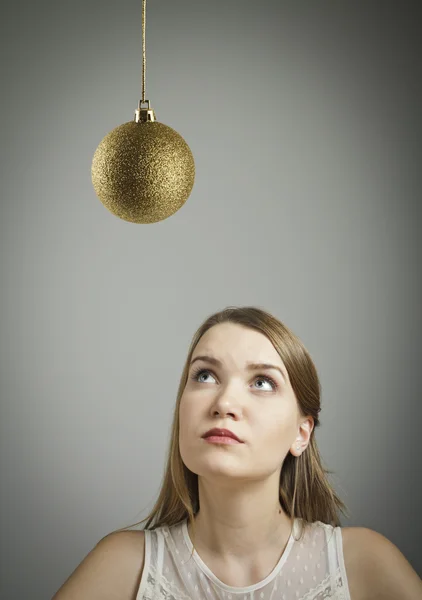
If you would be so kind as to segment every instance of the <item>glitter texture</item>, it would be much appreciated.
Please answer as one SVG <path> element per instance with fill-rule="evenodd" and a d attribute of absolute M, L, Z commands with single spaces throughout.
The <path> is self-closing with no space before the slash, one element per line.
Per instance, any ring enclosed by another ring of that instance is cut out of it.
<path fill-rule="evenodd" d="M 103 138 L 96 150 L 93 158 L 91 172 L 93 186 L 98 197 L 109 211 L 123 220 L 135 223 L 153 223 L 166 219 L 180 209 L 188 198 L 193 187 L 195 175 L 195 164 L 190 148 L 181 136 L 173 129 L 159 122 L 140 122 L 130 121 L 115 128 Z"/>

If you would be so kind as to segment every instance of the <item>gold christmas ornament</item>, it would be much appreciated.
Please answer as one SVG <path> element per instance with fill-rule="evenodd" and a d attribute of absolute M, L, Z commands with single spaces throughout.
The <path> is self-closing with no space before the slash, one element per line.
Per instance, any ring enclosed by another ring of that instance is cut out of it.
<path fill-rule="evenodd" d="M 146 0 L 143 0 L 142 21 L 143 53 L 142 100 L 139 101 L 134 120 L 118 126 L 105 136 L 95 151 L 91 168 L 92 182 L 97 196 L 109 211 L 123 220 L 135 223 L 153 223 L 166 219 L 182 207 L 188 198 L 193 187 L 195 175 L 195 166 L 192 152 L 183 138 L 172 128 L 157 121 L 149 101 L 145 99 L 146 56 L 145 49 L 145 22 Z"/>

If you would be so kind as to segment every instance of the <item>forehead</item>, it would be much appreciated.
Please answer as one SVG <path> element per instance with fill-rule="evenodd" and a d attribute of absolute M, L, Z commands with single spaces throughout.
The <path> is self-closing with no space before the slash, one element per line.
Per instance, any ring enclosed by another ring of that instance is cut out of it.
<path fill-rule="evenodd" d="M 260 363 L 271 363 L 275 365 L 282 366 L 283 364 L 279 355 L 269 339 L 262 333 L 258 331 L 236 323 L 221 323 L 210 328 L 202 337 L 198 343 L 192 355 L 192 359 L 199 355 L 210 355 L 224 362 L 228 362 L 233 361 L 239 364 L 251 362 Z"/>

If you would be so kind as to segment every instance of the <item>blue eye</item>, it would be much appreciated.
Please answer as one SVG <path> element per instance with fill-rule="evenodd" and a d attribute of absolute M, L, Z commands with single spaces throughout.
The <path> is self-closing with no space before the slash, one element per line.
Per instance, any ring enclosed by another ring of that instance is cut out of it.
<path fill-rule="evenodd" d="M 258 376 L 256 379 L 256 381 L 260 381 L 258 380 L 269 382 L 273 390 L 276 390 L 278 387 L 277 382 L 276 384 L 275 380 L 270 377 L 266 376 Z"/>
<path fill-rule="evenodd" d="M 196 381 L 198 381 L 198 378 L 203 375 L 206 374 L 207 376 L 211 372 L 206 369 L 201 368 L 193 373 L 192 375 L 192 379 Z M 205 381 L 204 383 L 206 383 Z"/>

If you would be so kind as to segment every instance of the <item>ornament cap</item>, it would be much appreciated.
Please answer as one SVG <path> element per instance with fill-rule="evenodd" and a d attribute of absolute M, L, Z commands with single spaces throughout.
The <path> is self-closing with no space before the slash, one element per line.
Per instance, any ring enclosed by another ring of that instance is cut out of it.
<path fill-rule="evenodd" d="M 140 100 L 138 104 L 138 108 L 135 110 L 135 114 L 134 121 L 138 123 L 139 122 L 152 122 L 156 121 L 156 117 L 154 111 L 150 106 L 150 101 L 146 100 L 144 101 Z M 147 103 L 147 107 L 142 107 L 142 104 L 144 104 Z"/>

